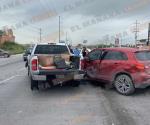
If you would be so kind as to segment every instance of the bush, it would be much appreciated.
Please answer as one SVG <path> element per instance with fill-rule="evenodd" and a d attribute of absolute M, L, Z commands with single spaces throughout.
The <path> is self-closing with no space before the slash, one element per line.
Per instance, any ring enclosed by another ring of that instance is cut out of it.
<path fill-rule="evenodd" d="M 12 54 L 19 54 L 24 52 L 25 48 L 23 45 L 13 42 L 6 42 L 0 47 L 3 49 L 10 52 Z"/>

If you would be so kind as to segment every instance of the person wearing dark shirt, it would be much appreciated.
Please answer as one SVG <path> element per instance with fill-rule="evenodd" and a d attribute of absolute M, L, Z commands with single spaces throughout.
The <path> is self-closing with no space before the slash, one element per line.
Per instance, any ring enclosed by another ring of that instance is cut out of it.
<path fill-rule="evenodd" d="M 83 47 L 82 54 L 83 58 L 84 57 L 88 54 L 87 53 L 86 47 Z"/>

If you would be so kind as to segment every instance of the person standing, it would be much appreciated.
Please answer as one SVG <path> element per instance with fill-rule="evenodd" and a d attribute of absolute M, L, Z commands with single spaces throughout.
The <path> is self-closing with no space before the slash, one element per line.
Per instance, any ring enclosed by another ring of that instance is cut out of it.
<path fill-rule="evenodd" d="M 83 47 L 82 52 L 82 56 L 85 57 L 86 56 L 88 52 L 86 48 L 87 47 Z"/>

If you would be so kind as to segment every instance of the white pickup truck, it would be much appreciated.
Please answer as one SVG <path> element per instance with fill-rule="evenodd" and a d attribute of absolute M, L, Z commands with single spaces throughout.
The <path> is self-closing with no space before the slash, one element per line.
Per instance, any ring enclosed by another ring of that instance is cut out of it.
<path fill-rule="evenodd" d="M 64 84 L 69 82 L 67 81 L 72 81 L 68 83 L 72 84 L 71 85 L 76 87 L 78 86 L 80 82 L 78 80 L 82 79 L 83 75 L 84 75 L 84 71 L 80 70 L 80 58 L 73 55 L 67 45 L 63 43 L 56 43 L 58 44 L 52 43 L 41 43 L 35 45 L 31 54 L 28 59 L 28 73 L 31 80 L 31 90 L 33 90 L 35 88 L 39 89 L 39 82 L 44 84 L 45 85 L 46 84 L 50 86 L 58 85 L 59 84 L 63 85 Z"/>

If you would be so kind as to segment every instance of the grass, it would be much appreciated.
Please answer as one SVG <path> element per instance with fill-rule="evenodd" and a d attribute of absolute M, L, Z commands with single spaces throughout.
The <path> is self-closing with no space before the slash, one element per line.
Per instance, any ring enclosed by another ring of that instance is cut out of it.
<path fill-rule="evenodd" d="M 13 42 L 6 42 L 2 45 L 1 46 L 0 48 L 4 50 L 8 51 L 12 54 L 19 54 L 23 53 L 26 47 L 20 44 Z"/>

